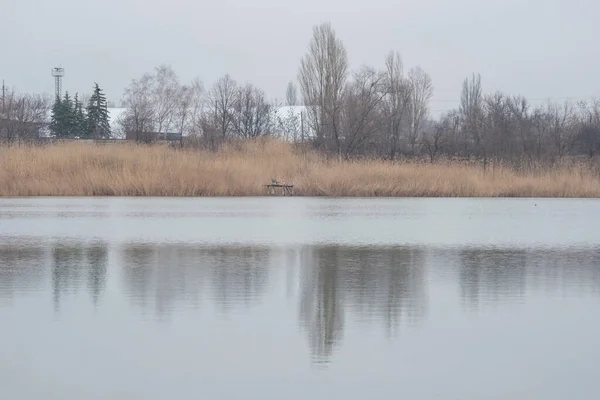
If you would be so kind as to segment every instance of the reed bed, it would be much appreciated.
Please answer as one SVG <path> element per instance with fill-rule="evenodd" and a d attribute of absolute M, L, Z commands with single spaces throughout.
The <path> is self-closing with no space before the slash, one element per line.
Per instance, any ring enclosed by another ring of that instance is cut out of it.
<path fill-rule="evenodd" d="M 271 183 L 271 178 L 294 185 L 294 194 L 302 196 L 397 197 L 561 197 L 600 198 L 600 176 L 586 163 L 532 168 L 517 170 L 509 166 L 496 164 L 485 169 L 479 164 L 469 164 L 457 161 L 423 162 L 369 160 L 349 161 L 328 159 L 314 151 L 299 151 L 289 144 L 275 140 L 261 140 L 225 145 L 217 152 L 195 149 L 177 149 L 159 145 L 152 146 L 131 144 L 98 145 L 79 143 L 65 143 L 43 146 L 16 146 L 0 148 L 0 197 L 48 196 L 258 196 L 267 194 L 263 185 Z"/>

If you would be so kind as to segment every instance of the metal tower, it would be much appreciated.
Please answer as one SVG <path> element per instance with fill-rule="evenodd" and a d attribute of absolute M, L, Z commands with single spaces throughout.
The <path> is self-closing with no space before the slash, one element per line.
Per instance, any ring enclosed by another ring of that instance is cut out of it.
<path fill-rule="evenodd" d="M 64 75 L 64 68 L 60 67 L 56 67 L 52 69 L 52 75 L 55 79 L 55 93 L 57 98 L 62 98 L 62 78 Z"/>

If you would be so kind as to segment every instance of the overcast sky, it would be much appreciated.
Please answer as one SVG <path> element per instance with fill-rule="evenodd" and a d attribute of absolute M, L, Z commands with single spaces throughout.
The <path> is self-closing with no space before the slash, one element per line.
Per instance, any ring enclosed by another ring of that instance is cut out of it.
<path fill-rule="evenodd" d="M 251 82 L 265 90 L 268 96 L 283 99 L 287 82 L 296 79 L 299 61 L 306 50 L 314 25 L 329 20 L 346 47 L 352 69 L 366 63 L 380 68 L 389 49 L 400 51 L 407 69 L 419 64 L 431 75 L 435 90 L 431 109 L 435 112 L 456 106 L 462 80 L 473 72 L 481 72 L 484 91 L 502 90 L 534 99 L 549 98 L 560 100 L 565 97 L 584 99 L 600 95 L 600 50 L 598 46 L 600 2 L 595 0 L 381 0 L 305 0 L 293 2 L 278 0 L 226 0 L 222 1 L 186 0 L 0 0 L 0 76 L 8 86 L 22 92 L 53 92 L 52 66 L 65 67 L 64 90 L 89 93 L 95 80 L 104 88 L 109 100 L 119 101 L 128 82 L 162 63 L 170 64 L 184 82 L 198 76 L 208 88 L 217 78 L 227 73 L 240 82 Z"/>

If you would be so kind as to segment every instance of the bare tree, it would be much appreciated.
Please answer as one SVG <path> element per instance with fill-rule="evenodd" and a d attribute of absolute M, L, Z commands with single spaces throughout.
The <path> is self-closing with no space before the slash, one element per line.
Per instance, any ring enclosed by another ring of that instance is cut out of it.
<path fill-rule="evenodd" d="M 286 91 L 286 102 L 287 106 L 296 106 L 297 104 L 297 89 L 295 84 L 291 81 L 288 84 Z"/>
<path fill-rule="evenodd" d="M 214 127 L 214 131 L 223 139 L 227 137 L 231 130 L 232 116 L 232 111 L 238 92 L 238 84 L 227 74 L 216 82 L 210 91 L 209 96 L 209 117 L 206 121 L 211 123 Z"/>
<path fill-rule="evenodd" d="M 149 142 L 161 138 L 166 139 L 167 133 L 178 133 L 180 142 L 186 133 L 199 129 L 204 97 L 203 83 L 198 79 L 193 80 L 190 85 L 182 85 L 173 69 L 165 64 L 155 68 L 153 73 L 147 73 L 137 80 L 133 80 L 125 91 L 123 105 L 127 110 L 119 123 L 127 138 L 132 138 L 138 141 Z"/>
<path fill-rule="evenodd" d="M 470 80 L 467 77 L 463 82 L 459 111 L 465 133 L 467 137 L 473 141 L 475 148 L 475 152 L 479 155 L 483 154 L 485 159 L 485 150 L 482 146 L 482 129 L 484 114 L 482 89 L 481 82 L 481 78 L 479 74 L 473 74 Z"/>
<path fill-rule="evenodd" d="M 521 147 L 521 153 L 531 160 L 536 154 L 536 144 L 532 133 L 531 124 L 530 107 L 527 99 L 521 96 L 512 96 L 507 98 L 507 103 L 511 118 L 511 128 L 515 134 Z"/>
<path fill-rule="evenodd" d="M 183 146 L 183 141 L 184 131 L 186 130 L 190 115 L 191 109 L 193 92 L 191 87 L 185 85 L 178 88 L 178 94 L 176 98 L 175 107 L 173 114 L 174 121 L 173 126 L 176 128 L 179 135 L 180 146 L 184 147 Z"/>
<path fill-rule="evenodd" d="M 157 133 L 166 135 L 173 127 L 172 126 L 176 113 L 178 98 L 181 92 L 178 77 L 170 66 L 166 65 L 161 65 L 155 69 L 155 84 L 152 95 L 155 108 L 155 117 Z"/>
<path fill-rule="evenodd" d="M 316 134 L 318 142 L 323 143 L 325 139 L 340 138 L 339 124 L 344 91 L 348 73 L 347 52 L 341 40 L 337 38 L 329 22 L 313 27 L 313 36 L 309 44 L 308 51 L 302 59 L 299 74 L 300 87 L 308 113 L 308 121 Z"/>
<path fill-rule="evenodd" d="M 461 138 L 462 140 L 461 129 L 461 119 L 458 110 L 454 109 L 446 112 L 441 118 L 440 122 L 444 128 L 443 150 L 448 154 L 454 156 L 458 154 L 458 149 L 462 147 Z"/>
<path fill-rule="evenodd" d="M 429 103 L 433 94 L 433 87 L 431 79 L 427 73 L 420 67 L 415 67 L 410 70 L 408 74 L 408 79 L 410 86 L 410 94 L 408 108 L 408 140 L 412 152 L 414 152 L 415 147 L 422 123 L 424 122 L 428 115 L 428 111 Z"/>
<path fill-rule="evenodd" d="M 272 104 L 273 126 L 275 133 L 279 134 L 289 140 L 296 142 L 300 136 L 301 132 L 301 115 L 302 111 L 292 105 L 288 105 L 287 107 L 283 107 L 277 104 Z M 289 99 L 287 99 L 285 103 L 289 103 Z"/>
<path fill-rule="evenodd" d="M 246 84 L 245 86 L 238 88 L 230 114 L 232 127 L 235 133 L 241 138 L 255 138 L 269 134 L 272 124 L 271 106 L 266 100 L 264 92 L 250 84 Z"/>
<path fill-rule="evenodd" d="M 341 154 L 346 158 L 353 153 L 368 140 L 374 137 L 379 127 L 378 122 L 380 118 L 376 115 L 385 93 L 385 74 L 376 71 L 372 67 L 363 66 L 358 71 L 353 74 L 353 81 L 347 84 L 344 98 L 342 119 L 343 137 L 337 136 L 333 136 L 336 154 Z"/>
<path fill-rule="evenodd" d="M 533 149 L 533 154 L 537 160 L 541 160 L 544 154 L 550 153 L 545 151 L 550 138 L 551 122 L 552 124 L 551 117 L 547 112 L 543 106 L 534 108 L 529 117 L 530 121 L 529 124 L 531 141 Z"/>
<path fill-rule="evenodd" d="M 48 116 L 51 106 L 50 96 L 44 95 L 27 94 L 22 96 L 17 103 L 16 114 L 16 120 L 19 124 L 18 131 L 19 136 L 23 138 L 38 138 L 43 125 L 48 122 Z"/>
<path fill-rule="evenodd" d="M 573 131 L 572 126 L 575 119 L 575 114 L 573 104 L 566 100 L 562 107 L 558 106 L 557 104 L 549 103 L 547 107 L 547 111 L 550 119 L 550 135 L 552 139 L 556 156 L 560 160 L 564 157 L 569 150 L 573 142 Z"/>
<path fill-rule="evenodd" d="M 201 132 L 203 111 L 205 100 L 205 95 L 204 87 L 200 79 L 196 78 L 192 82 L 189 87 L 190 95 L 189 116 L 189 120 L 187 125 L 188 135 L 196 135 Z"/>
<path fill-rule="evenodd" d="M 38 138 L 48 122 L 48 117 L 51 106 L 51 101 L 49 96 L 36 94 L 20 94 L 12 90 L 5 94 L 3 112 L 0 116 L 0 137 L 6 141 L 11 142 L 17 139 L 31 139 Z"/>
<path fill-rule="evenodd" d="M 590 159 L 600 154 L 600 100 L 594 99 L 591 103 L 583 102 L 579 103 L 580 113 L 580 124 L 577 141 L 580 147 L 582 152 L 587 153 Z"/>
<path fill-rule="evenodd" d="M 420 143 L 423 150 L 429 157 L 432 164 L 442 151 L 448 138 L 452 133 L 454 126 L 454 122 L 451 116 L 446 115 L 439 121 L 432 123 L 430 128 L 424 131 L 420 136 Z"/>
<path fill-rule="evenodd" d="M 152 135 L 155 123 L 155 111 L 152 96 L 155 77 L 147 73 L 138 80 L 133 80 L 125 91 L 123 103 L 127 109 L 121 122 L 126 138 L 131 138 L 141 142 L 150 142 L 154 139 Z"/>
<path fill-rule="evenodd" d="M 481 147 L 488 149 L 492 153 L 497 156 L 511 157 L 515 151 L 515 133 L 511 127 L 510 111 L 508 105 L 507 96 L 500 92 L 484 96 L 482 113 L 481 118 L 482 120 L 478 136 Z"/>
<path fill-rule="evenodd" d="M 389 142 L 389 155 L 390 159 L 394 159 L 397 153 L 400 139 L 411 96 L 411 86 L 409 82 L 403 75 L 403 62 L 398 52 L 390 52 L 387 57 L 385 63 L 386 68 L 385 72 L 384 91 L 385 94 L 382 100 L 382 115 L 384 126 L 383 131 L 385 136 L 382 138 L 385 144 Z"/>

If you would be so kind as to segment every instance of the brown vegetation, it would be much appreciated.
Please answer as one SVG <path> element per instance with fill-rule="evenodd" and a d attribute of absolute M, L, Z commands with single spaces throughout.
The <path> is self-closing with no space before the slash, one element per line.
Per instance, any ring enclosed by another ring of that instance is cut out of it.
<path fill-rule="evenodd" d="M 189 148 L 179 149 L 156 145 L 152 146 L 131 144 L 97 145 L 78 143 L 67 143 L 44 146 L 16 146 L 0 148 L 0 196 L 252 196 L 266 194 L 263 185 L 271 182 L 271 178 L 295 185 L 295 194 L 305 196 L 341 196 L 448 197 L 600 197 L 600 178 L 592 167 L 591 162 L 550 167 L 531 166 L 520 170 L 490 162 L 484 171 L 482 165 L 456 161 L 429 162 L 366 160 L 344 161 L 328 159 L 312 150 L 303 150 L 281 141 L 261 139 L 253 141 L 226 144 L 217 152 Z"/>

